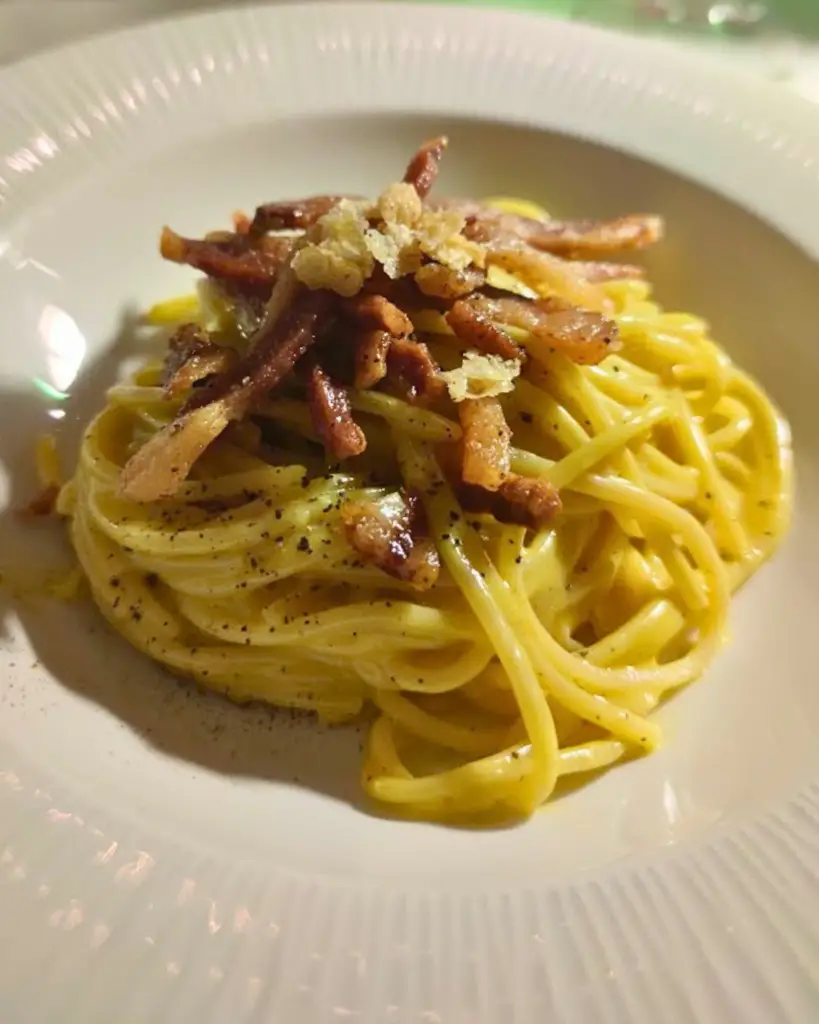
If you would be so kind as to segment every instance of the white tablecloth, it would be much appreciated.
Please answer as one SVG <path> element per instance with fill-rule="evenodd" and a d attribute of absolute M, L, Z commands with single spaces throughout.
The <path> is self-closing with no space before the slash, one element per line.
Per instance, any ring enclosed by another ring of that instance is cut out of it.
<path fill-rule="evenodd" d="M 130 25 L 153 18 L 218 6 L 227 0 L 0 0 L 0 66 L 46 48 L 81 38 L 87 35 Z M 724 39 L 704 37 L 677 38 L 675 44 L 699 50 L 704 57 L 731 64 L 750 74 L 766 77 L 819 102 L 819 46 L 790 38 Z"/>

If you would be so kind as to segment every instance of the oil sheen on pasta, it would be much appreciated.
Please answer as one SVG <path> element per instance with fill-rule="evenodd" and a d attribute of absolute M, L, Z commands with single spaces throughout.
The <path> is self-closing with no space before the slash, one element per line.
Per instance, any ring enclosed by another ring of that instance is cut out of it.
<path fill-rule="evenodd" d="M 109 392 L 107 406 L 85 435 L 77 473 L 60 495 L 60 510 L 70 517 L 71 537 L 97 603 L 111 624 L 145 654 L 239 702 L 253 699 L 312 711 L 337 724 L 374 709 L 360 775 L 367 794 L 399 813 L 422 818 L 487 820 L 531 813 L 549 798 L 561 778 L 602 769 L 657 746 L 663 737 L 651 714 L 663 698 L 702 675 L 725 638 L 730 596 L 775 550 L 790 522 L 792 481 L 789 429 L 758 385 L 733 365 L 694 315 L 662 312 L 643 281 L 606 283 L 624 346 L 597 366 L 578 366 L 556 354 L 544 371 L 521 381 L 501 401 L 514 434 L 513 471 L 548 478 L 561 492 L 564 512 L 540 535 L 463 512 L 433 457 L 435 443 L 457 436 L 458 424 L 384 394 L 365 391 L 352 396 L 369 444 L 352 473 L 321 474 L 304 461 L 273 465 L 257 456 L 252 424 L 218 440 L 175 498 L 147 507 L 117 498 L 118 476 L 134 447 L 148 439 L 176 411 L 162 398 L 157 364 Z M 371 465 L 393 465 L 407 484 L 433 494 L 427 510 L 444 569 L 435 588 L 422 594 L 354 560 L 340 527 L 341 500 L 381 496 L 364 482 Z M 430 311 L 417 324 L 442 367 L 454 366 L 451 339 L 436 335 L 441 319 Z M 305 405 L 283 401 L 264 410 L 298 435 L 310 423 Z M 189 298 L 160 309 L 159 320 L 195 316 L 199 305 Z M 226 499 L 231 509 L 214 516 L 202 509 L 203 499 Z M 506 201 L 503 208 L 531 217 L 533 204 Z"/>

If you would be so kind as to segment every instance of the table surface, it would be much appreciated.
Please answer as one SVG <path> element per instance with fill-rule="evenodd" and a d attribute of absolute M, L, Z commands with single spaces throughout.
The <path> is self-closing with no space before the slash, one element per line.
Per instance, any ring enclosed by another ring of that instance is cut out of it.
<path fill-rule="evenodd" d="M 135 24 L 149 19 L 225 5 L 226 0 L 0 0 L 0 66 L 45 49 L 93 34 Z M 676 45 L 696 49 L 705 57 L 737 67 L 747 73 L 773 80 L 819 103 L 819 43 L 781 34 L 762 34 L 740 38 L 701 34 L 687 36 L 666 31 L 663 37 Z"/>

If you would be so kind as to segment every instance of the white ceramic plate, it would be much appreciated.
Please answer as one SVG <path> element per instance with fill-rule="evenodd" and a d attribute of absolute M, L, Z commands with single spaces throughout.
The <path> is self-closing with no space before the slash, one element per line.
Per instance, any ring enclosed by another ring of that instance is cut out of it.
<path fill-rule="evenodd" d="M 381 819 L 358 799 L 358 737 L 226 705 L 166 677 L 107 632 L 91 608 L 55 605 L 37 596 L 37 583 L 66 553 L 53 527 L 21 527 L 9 510 L 1 518 L 5 634 L 0 663 L 0 1021 L 213 1022 L 465 1024 L 725 1022 L 806 1024 L 819 1019 L 819 766 L 816 625 L 819 608 L 816 291 L 819 242 L 819 121 L 815 109 L 749 81 L 713 72 L 661 48 L 580 27 L 466 9 L 310 5 L 227 12 L 130 31 L 54 53 L 0 73 L 0 437 L 8 510 L 31 495 L 31 438 L 55 426 L 68 459 L 79 429 L 132 349 L 126 326 L 135 309 L 188 287 L 188 273 L 162 264 L 154 252 L 161 223 L 195 234 L 223 222 L 233 209 L 289 194 L 373 189 L 394 178 L 417 141 L 443 129 L 453 136 L 441 190 L 528 195 L 567 215 L 655 209 L 669 218 L 669 241 L 650 258 L 662 300 L 704 313 L 735 357 L 763 380 L 794 422 L 800 489 L 796 527 L 782 554 L 739 596 L 732 643 L 709 676 L 661 713 L 670 739 L 658 756 L 619 768 L 515 829 L 476 833 Z"/>

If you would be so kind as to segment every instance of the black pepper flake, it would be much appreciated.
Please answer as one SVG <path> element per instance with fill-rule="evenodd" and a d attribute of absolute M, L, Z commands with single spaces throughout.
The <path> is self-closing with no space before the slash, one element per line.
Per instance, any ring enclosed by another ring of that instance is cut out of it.
<path fill-rule="evenodd" d="M 156 573 L 150 572 L 145 575 L 144 580 L 145 584 L 149 587 L 152 588 L 158 585 L 159 581 L 159 577 Z"/>
<path fill-rule="evenodd" d="M 275 512 L 275 516 L 276 520 L 281 520 L 283 514 L 282 509 L 278 508 L 277 508 Z"/>
<path fill-rule="evenodd" d="M 306 475 L 301 478 L 301 488 L 306 489 L 309 485 L 310 481 L 309 476 Z"/>
<path fill-rule="evenodd" d="M 120 579 L 116 576 L 112 576 L 109 580 L 109 585 L 114 588 L 120 587 Z"/>
<path fill-rule="evenodd" d="M 527 424 L 532 424 L 534 419 L 533 415 L 529 412 L 520 412 L 520 417 L 523 422 Z"/>
<path fill-rule="evenodd" d="M 246 633 L 248 630 L 248 626 L 246 625 L 242 625 L 240 629 L 241 632 Z"/>
<path fill-rule="evenodd" d="M 517 556 L 515 560 L 516 565 L 517 564 L 521 564 L 522 562 L 522 556 Z"/>

